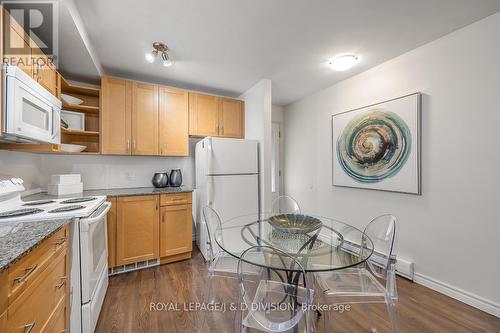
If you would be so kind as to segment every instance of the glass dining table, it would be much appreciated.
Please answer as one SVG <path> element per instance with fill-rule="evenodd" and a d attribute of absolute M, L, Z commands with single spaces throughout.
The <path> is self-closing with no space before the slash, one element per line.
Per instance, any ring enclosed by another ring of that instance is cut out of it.
<path fill-rule="evenodd" d="M 215 231 L 215 241 L 220 248 L 231 256 L 240 259 L 243 252 L 250 247 L 264 245 L 278 249 L 298 259 L 306 272 L 312 272 L 331 271 L 343 269 L 361 264 L 373 254 L 373 244 L 369 237 L 352 225 L 330 218 L 306 214 L 288 217 L 271 213 L 262 213 L 240 216 L 223 222 L 221 226 Z M 282 264 L 271 261 L 264 262 L 260 259 L 255 259 L 246 256 L 243 260 L 250 264 L 271 269 L 282 269 Z M 295 270 L 292 266 L 289 270 Z"/>

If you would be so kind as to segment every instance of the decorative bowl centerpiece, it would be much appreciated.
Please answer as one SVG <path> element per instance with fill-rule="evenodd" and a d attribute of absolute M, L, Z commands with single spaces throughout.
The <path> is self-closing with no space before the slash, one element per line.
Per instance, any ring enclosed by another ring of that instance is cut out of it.
<path fill-rule="evenodd" d="M 316 230 L 322 226 L 322 222 L 318 219 L 311 216 L 299 214 L 281 214 L 272 216 L 268 219 L 270 224 L 276 229 L 284 233 L 295 234 L 303 234 L 311 232 Z"/>

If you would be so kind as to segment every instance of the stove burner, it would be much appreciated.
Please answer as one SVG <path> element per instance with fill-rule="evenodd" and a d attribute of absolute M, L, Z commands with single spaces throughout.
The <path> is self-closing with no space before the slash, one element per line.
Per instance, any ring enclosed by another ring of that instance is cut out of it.
<path fill-rule="evenodd" d="M 52 203 L 56 203 L 55 202 L 54 200 L 39 200 L 41 201 L 36 201 L 28 202 L 22 205 L 23 206 L 32 206 L 43 205 Z"/>
<path fill-rule="evenodd" d="M 59 202 L 62 204 L 69 204 L 80 203 L 90 201 L 97 199 L 96 197 L 84 197 L 80 198 L 69 199 Z"/>
<path fill-rule="evenodd" d="M 72 211 L 81 209 L 86 207 L 79 205 L 71 205 L 73 206 L 69 206 L 58 208 L 48 211 L 50 213 L 58 213 Z"/>
<path fill-rule="evenodd" d="M 26 209 L 19 209 L 11 211 L 4 212 L 0 213 L 0 218 L 9 218 L 22 216 L 35 214 L 43 212 L 43 210 L 42 209 L 34 208 L 28 208 Z"/>

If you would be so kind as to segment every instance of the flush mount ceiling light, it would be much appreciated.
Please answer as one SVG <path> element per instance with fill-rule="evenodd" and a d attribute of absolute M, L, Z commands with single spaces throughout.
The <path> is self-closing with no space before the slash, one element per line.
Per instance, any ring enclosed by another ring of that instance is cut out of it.
<path fill-rule="evenodd" d="M 153 51 L 149 52 L 145 54 L 145 58 L 149 63 L 153 63 L 158 56 L 159 54 L 161 59 L 163 66 L 168 67 L 170 67 L 173 63 L 170 57 L 167 52 L 169 50 L 166 44 L 159 42 L 154 42 L 153 45 Z"/>
<path fill-rule="evenodd" d="M 328 63 L 331 68 L 336 71 L 345 71 L 351 68 L 359 62 L 359 57 L 352 55 L 348 54 L 350 55 L 343 55 L 337 56 L 331 59 Z"/>

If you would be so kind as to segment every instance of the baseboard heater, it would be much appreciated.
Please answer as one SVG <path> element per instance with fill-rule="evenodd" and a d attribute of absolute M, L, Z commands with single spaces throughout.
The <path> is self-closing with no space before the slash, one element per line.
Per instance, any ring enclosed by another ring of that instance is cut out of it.
<path fill-rule="evenodd" d="M 396 256 L 396 274 L 409 280 L 414 281 L 414 263 L 406 259 Z M 358 254 L 360 250 L 360 245 L 349 241 L 344 241 L 343 246 L 342 244 L 344 250 L 354 255 Z M 377 263 L 382 264 L 383 262 L 383 256 L 375 251 L 369 259 Z"/>
<path fill-rule="evenodd" d="M 150 267 L 159 266 L 160 264 L 160 260 L 158 259 L 155 259 L 151 260 L 143 261 L 135 263 L 119 266 L 114 267 L 112 268 L 108 268 L 108 276 L 110 276 L 129 272 L 141 269 Z"/>

